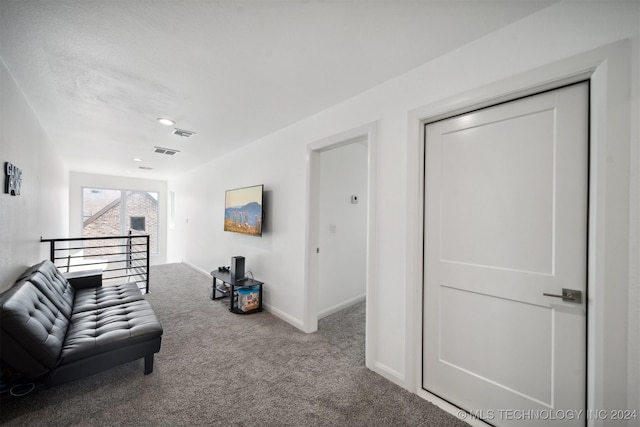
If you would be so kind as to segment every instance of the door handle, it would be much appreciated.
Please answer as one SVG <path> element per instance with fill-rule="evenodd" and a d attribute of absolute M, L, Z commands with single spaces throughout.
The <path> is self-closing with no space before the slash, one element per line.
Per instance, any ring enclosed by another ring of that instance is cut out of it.
<path fill-rule="evenodd" d="M 564 288 L 562 290 L 562 294 L 560 295 L 547 293 L 543 293 L 544 296 L 548 296 L 552 297 L 561 298 L 565 302 L 582 303 L 582 291 Z"/>

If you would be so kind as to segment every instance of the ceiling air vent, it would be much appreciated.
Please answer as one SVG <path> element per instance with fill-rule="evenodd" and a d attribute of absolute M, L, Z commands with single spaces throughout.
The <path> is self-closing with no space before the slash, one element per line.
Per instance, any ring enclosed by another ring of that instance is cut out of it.
<path fill-rule="evenodd" d="M 146 170 L 153 170 L 153 168 L 151 167 L 139 166 L 139 169 Z"/>
<path fill-rule="evenodd" d="M 188 138 L 192 137 L 192 136 L 196 133 L 191 131 L 175 128 L 174 129 L 172 132 L 172 134 L 183 137 Z"/>
<path fill-rule="evenodd" d="M 159 154 L 174 155 L 181 151 L 174 149 L 164 148 L 156 146 L 154 148 L 154 152 Z"/>

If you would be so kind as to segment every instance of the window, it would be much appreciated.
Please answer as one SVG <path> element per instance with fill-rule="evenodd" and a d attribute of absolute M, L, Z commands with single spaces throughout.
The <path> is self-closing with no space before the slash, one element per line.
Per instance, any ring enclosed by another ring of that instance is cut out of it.
<path fill-rule="evenodd" d="M 130 217 L 130 228 L 131 230 L 140 231 L 145 231 L 145 217 L 132 217 L 134 216 Z"/>
<path fill-rule="evenodd" d="M 159 216 L 158 193 L 154 192 L 113 189 L 83 188 L 83 199 L 82 203 L 83 215 L 83 237 L 115 236 L 131 234 L 150 234 L 150 253 L 158 254 L 158 234 Z"/>

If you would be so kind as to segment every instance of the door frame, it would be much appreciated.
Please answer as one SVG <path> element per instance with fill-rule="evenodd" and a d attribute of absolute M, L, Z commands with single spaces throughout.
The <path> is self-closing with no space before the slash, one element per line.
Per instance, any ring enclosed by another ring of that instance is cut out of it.
<path fill-rule="evenodd" d="M 422 341 L 424 181 L 424 128 L 427 123 L 585 80 L 590 81 L 589 168 L 589 192 L 587 298 L 587 409 L 607 410 L 620 409 L 627 404 L 628 335 L 618 333 L 627 330 L 628 313 L 629 207 L 629 168 L 630 140 L 631 46 L 629 41 L 622 41 L 547 65 L 443 100 L 411 111 L 408 115 L 407 184 L 408 195 L 406 324 L 407 328 L 407 344 L 405 350 L 406 388 L 454 415 L 460 415 L 459 408 L 422 389 Z M 603 425 L 603 420 L 590 420 L 588 425 Z M 486 425 L 479 420 L 466 419 L 473 425 Z"/>
<path fill-rule="evenodd" d="M 376 312 L 376 304 L 375 287 L 376 280 L 375 267 L 377 263 L 375 258 L 377 253 L 375 219 L 377 155 L 377 122 L 372 122 L 311 143 L 307 145 L 307 181 L 306 222 L 305 237 L 306 243 L 305 266 L 304 305 L 302 329 L 309 334 L 318 330 L 318 259 L 316 250 L 319 246 L 319 225 L 320 153 L 331 149 L 340 147 L 363 139 L 367 140 L 367 228 L 366 251 L 366 301 L 365 356 L 366 366 L 373 370 L 374 354 L 376 346 L 374 338 Z"/>

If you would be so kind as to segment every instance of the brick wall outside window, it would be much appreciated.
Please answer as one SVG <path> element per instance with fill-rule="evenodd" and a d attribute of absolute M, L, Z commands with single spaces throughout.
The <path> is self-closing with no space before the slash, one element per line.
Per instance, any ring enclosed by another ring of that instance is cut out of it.
<path fill-rule="evenodd" d="M 101 210 L 95 213 L 90 218 L 85 218 L 83 232 L 83 237 L 94 237 L 125 235 L 129 232 L 130 220 L 131 217 L 145 217 L 145 231 L 132 231 L 132 234 L 150 234 L 150 253 L 157 253 L 158 209 L 158 204 L 156 199 L 151 196 L 146 192 L 136 191 L 126 191 L 126 204 L 125 233 L 121 229 L 121 201 L 119 198 L 111 202 Z M 100 249 L 85 249 L 85 255 L 98 255 L 112 253 L 121 250 L 121 248 L 102 248 Z M 85 246 L 93 246 L 103 244 L 111 244 L 106 241 L 90 242 L 85 242 Z"/>

